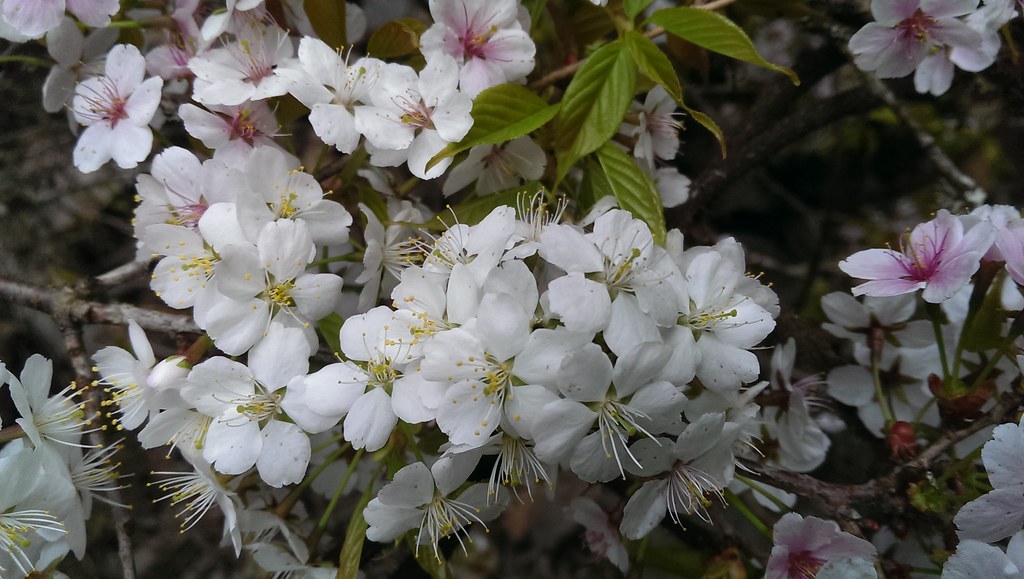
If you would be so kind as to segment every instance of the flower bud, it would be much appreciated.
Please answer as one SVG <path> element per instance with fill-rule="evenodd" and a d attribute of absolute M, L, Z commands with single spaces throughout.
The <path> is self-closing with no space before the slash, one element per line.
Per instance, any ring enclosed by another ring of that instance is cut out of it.
<path fill-rule="evenodd" d="M 918 449 L 916 431 L 912 425 L 904 421 L 898 421 L 893 424 L 888 433 L 886 438 L 886 442 L 889 447 L 893 457 L 904 460 L 912 458 L 917 455 Z"/>
<path fill-rule="evenodd" d="M 181 387 L 192 368 L 186 361 L 184 356 L 176 355 L 167 358 L 157 363 L 149 374 L 146 381 L 147 386 L 159 391 L 167 389 Z"/>

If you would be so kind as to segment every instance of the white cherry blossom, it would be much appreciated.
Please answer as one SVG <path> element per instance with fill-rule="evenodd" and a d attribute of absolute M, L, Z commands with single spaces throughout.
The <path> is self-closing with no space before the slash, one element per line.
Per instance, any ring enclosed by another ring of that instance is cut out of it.
<path fill-rule="evenodd" d="M 189 67 L 196 76 L 192 98 L 205 105 L 238 105 L 246 101 L 256 101 L 285 94 L 288 86 L 288 81 L 275 73 L 275 68 L 293 56 L 294 50 L 291 40 L 285 31 L 273 25 L 244 27 L 237 41 L 195 57 L 189 61 Z"/>
<path fill-rule="evenodd" d="M 309 325 L 333 311 L 343 283 L 341 278 L 333 274 L 305 273 L 309 263 L 315 255 L 315 247 L 305 222 L 285 219 L 268 223 L 262 228 L 256 245 L 246 244 L 229 245 L 220 252 L 221 261 L 216 264 L 217 288 L 223 298 L 209 304 L 204 316 L 207 330 L 220 349 L 230 354 L 240 354 L 272 332 L 271 320 L 303 329 L 312 344 L 317 343 Z"/>
<path fill-rule="evenodd" d="M 451 57 L 443 57 L 431 61 L 418 76 L 412 68 L 390 64 L 381 67 L 379 79 L 370 95 L 372 104 L 357 106 L 355 112 L 355 129 L 366 137 L 371 154 L 371 163 L 377 166 L 396 166 L 406 163 L 413 175 L 425 179 L 432 179 L 441 175 L 452 162 L 451 158 L 444 159 L 428 170 L 425 164 L 447 144 L 461 140 L 472 126 L 471 108 L 472 102 L 469 96 L 458 91 L 458 65 Z"/>
<path fill-rule="evenodd" d="M 74 151 L 74 165 L 84 173 L 91 173 L 111 159 L 121 168 L 133 168 L 145 159 L 152 149 L 153 135 L 149 125 L 159 105 L 163 80 L 157 77 L 145 78 L 145 59 L 133 45 L 115 45 L 106 56 L 106 74 L 86 79 L 77 85 L 71 104 L 75 119 L 87 128 L 80 135 Z"/>
<path fill-rule="evenodd" d="M 264 482 L 275 487 L 302 481 L 311 451 L 308 437 L 295 423 L 281 421 L 281 391 L 293 377 L 305 374 L 308 368 L 306 345 L 300 336 L 289 335 L 300 331 L 292 328 L 286 328 L 271 334 L 255 346 L 250 357 L 249 367 L 222 357 L 212 358 L 194 367 L 181 393 L 182 398 L 194 405 L 199 412 L 213 419 L 203 442 L 202 455 L 216 470 L 225 474 L 240 474 L 255 466 Z"/>
<path fill-rule="evenodd" d="M 536 48 L 531 38 L 518 21 L 518 3 L 514 0 L 430 0 L 429 7 L 434 23 L 420 38 L 421 49 L 428 62 L 449 56 L 459 63 L 459 88 L 471 98 L 486 88 L 507 82 L 520 82 L 533 70 Z"/>

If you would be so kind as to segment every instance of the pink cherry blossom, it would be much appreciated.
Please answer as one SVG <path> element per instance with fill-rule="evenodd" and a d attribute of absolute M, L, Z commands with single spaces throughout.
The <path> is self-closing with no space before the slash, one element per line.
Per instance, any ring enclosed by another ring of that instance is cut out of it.
<path fill-rule="evenodd" d="M 59 25 L 66 9 L 83 23 L 93 27 L 106 27 L 110 22 L 110 16 L 117 13 L 120 7 L 119 0 L 7 0 L 0 3 L 0 14 L 19 33 L 29 38 L 38 38 Z"/>
<path fill-rule="evenodd" d="M 802 579 L 816 576 L 821 569 L 830 563 L 846 559 L 856 559 L 873 561 L 877 553 L 876 549 L 872 544 L 865 540 L 841 531 L 836 523 L 813 517 L 804 518 L 794 512 L 783 516 L 773 528 L 774 544 L 765 574 L 765 579 Z"/>
<path fill-rule="evenodd" d="M 982 36 L 958 18 L 977 9 L 977 0 L 873 0 L 871 9 L 876 21 L 868 24 L 851 37 L 849 46 L 855 57 L 855 62 L 861 70 L 872 71 L 880 78 L 900 78 L 917 70 L 915 83 L 919 92 L 948 87 L 952 77 L 952 66 L 946 57 L 946 48 L 976 49 L 982 45 Z"/>
<path fill-rule="evenodd" d="M 453 57 L 460 65 L 460 91 L 472 96 L 487 88 L 501 83 L 519 81 L 533 70 L 536 46 L 517 20 L 517 2 L 513 0 L 429 0 L 430 12 L 436 23 L 421 36 L 421 49 L 429 62 L 442 55 Z"/>
<path fill-rule="evenodd" d="M 917 226 L 901 241 L 899 250 L 875 248 L 858 252 L 838 264 L 840 269 L 852 277 L 870 280 L 852 289 L 854 295 L 891 296 L 910 293 L 922 288 L 925 302 L 940 303 L 948 299 L 968 282 L 980 265 L 980 261 L 994 240 L 996 232 L 988 223 L 979 223 L 965 233 L 962 222 L 945 210 L 940 210 L 935 219 Z"/>

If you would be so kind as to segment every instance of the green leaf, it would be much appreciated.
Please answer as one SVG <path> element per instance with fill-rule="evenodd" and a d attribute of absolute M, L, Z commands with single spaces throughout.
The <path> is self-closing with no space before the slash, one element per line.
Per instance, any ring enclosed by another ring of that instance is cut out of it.
<path fill-rule="evenodd" d="M 635 31 L 627 31 L 624 37 L 624 42 L 638 68 L 650 79 L 663 87 L 676 102 L 681 104 L 683 99 L 683 92 L 676 72 L 668 58 L 653 42 Z"/>
<path fill-rule="evenodd" d="M 616 41 L 600 48 L 588 57 L 566 89 L 556 123 L 555 145 L 557 162 L 557 181 L 561 181 L 576 162 L 608 141 L 615 135 L 631 103 L 636 81 L 636 65 L 620 41 Z"/>
<path fill-rule="evenodd" d="M 667 56 L 651 41 L 639 33 L 628 31 L 623 38 L 626 46 L 638 67 L 646 76 L 663 87 L 690 116 L 714 135 L 720 144 L 723 159 L 726 155 L 726 146 L 723 132 L 719 126 L 708 116 L 687 106 L 684 101 L 682 88 L 675 70 Z"/>
<path fill-rule="evenodd" d="M 333 312 L 317 322 L 317 329 L 325 341 L 331 349 L 331 351 L 336 353 L 341 351 L 340 346 L 340 337 L 339 332 L 345 320 L 338 314 Z"/>
<path fill-rule="evenodd" d="M 727 18 L 713 11 L 690 7 L 676 7 L 659 10 L 650 17 L 647 23 L 658 25 L 666 29 L 671 34 L 715 52 L 788 75 L 795 85 L 799 85 L 799 78 L 791 69 L 768 62 L 758 53 L 751 40 L 741 28 Z"/>
<path fill-rule="evenodd" d="M 632 20 L 648 6 L 651 4 L 652 0 L 624 0 L 623 7 L 628 17 Z"/>
<path fill-rule="evenodd" d="M 588 158 L 582 168 L 583 174 L 576 200 L 579 207 L 579 215 L 586 215 L 601 198 L 608 196 L 614 197 L 614 193 L 600 164 L 594 158 Z"/>
<path fill-rule="evenodd" d="M 338 0 L 304 0 L 303 6 L 313 28 L 319 37 L 327 44 L 336 50 L 342 50 L 347 45 L 346 32 L 346 2 Z"/>
<path fill-rule="evenodd" d="M 514 188 L 479 197 L 474 196 L 450 208 L 451 212 L 446 212 L 438 215 L 427 224 L 427 228 L 436 228 L 439 224 L 443 230 L 447 228 L 444 222 L 452 221 L 451 213 L 455 215 L 459 223 L 470 225 L 476 224 L 481 221 L 496 208 L 503 205 L 515 208 L 521 195 L 531 196 L 539 192 L 547 196 L 548 192 L 546 188 L 538 182 L 532 181 Z"/>
<path fill-rule="evenodd" d="M 727 154 L 726 142 L 724 134 L 722 130 L 712 118 L 701 112 L 688 107 L 685 103 L 681 103 L 681 106 L 691 117 L 715 136 L 720 145 L 722 157 L 725 158 Z"/>
<path fill-rule="evenodd" d="M 371 210 L 381 223 L 385 223 L 389 220 L 387 202 L 385 196 L 368 186 L 358 186 L 359 201 L 363 203 Z"/>
<path fill-rule="evenodd" d="M 471 114 L 473 118 L 473 126 L 460 143 L 449 144 L 436 155 L 427 162 L 426 169 L 428 170 L 445 158 L 476 146 L 503 143 L 533 132 L 551 120 L 560 109 L 560 104 L 549 105 L 545 100 L 521 85 L 509 83 L 489 88 L 478 94 L 473 103 Z"/>
<path fill-rule="evenodd" d="M 425 24 L 413 18 L 403 18 L 387 22 L 373 33 L 368 42 L 367 53 L 374 58 L 385 59 L 397 58 L 411 54 L 419 50 L 419 37 L 427 28 Z"/>
<path fill-rule="evenodd" d="M 603 41 L 608 35 L 616 30 L 615 22 L 609 10 L 604 7 L 599 7 L 588 1 L 578 2 L 578 6 L 569 18 L 567 29 L 573 35 L 575 42 L 570 44 L 580 47 L 586 47 L 596 42 Z"/>
<path fill-rule="evenodd" d="M 666 228 L 661 198 L 652 181 L 631 157 L 610 142 L 600 147 L 596 152 L 597 158 L 604 172 L 611 189 L 621 208 L 628 210 L 636 217 L 647 223 L 657 244 L 664 245 Z"/>
<path fill-rule="evenodd" d="M 368 526 L 363 515 L 364 510 L 373 495 L 374 486 L 370 484 L 363 493 L 352 514 L 347 529 L 339 560 L 339 567 L 336 575 L 338 579 L 356 579 L 359 571 L 363 545 L 365 540 L 365 534 Z"/>

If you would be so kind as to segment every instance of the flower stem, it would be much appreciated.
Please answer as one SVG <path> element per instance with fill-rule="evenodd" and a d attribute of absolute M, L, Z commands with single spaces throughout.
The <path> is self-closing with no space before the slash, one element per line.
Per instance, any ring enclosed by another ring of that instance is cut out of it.
<path fill-rule="evenodd" d="M 918 424 L 922 422 L 927 411 L 936 403 L 936 399 L 932 397 L 921 407 L 915 415 L 914 424 Z"/>
<path fill-rule="evenodd" d="M 694 7 L 706 10 L 716 10 L 727 6 L 737 1 L 738 0 L 713 0 L 713 1 L 702 4 L 695 5 Z"/>
<path fill-rule="evenodd" d="M 415 433 L 412 432 L 410 425 L 403 421 L 399 421 L 399 429 L 405 437 L 408 444 L 419 462 L 424 462 L 423 455 L 415 440 Z"/>
<path fill-rule="evenodd" d="M 325 529 L 332 513 L 340 499 L 361 458 L 365 452 L 365 448 L 361 448 L 354 456 L 344 476 L 335 493 L 320 519 L 314 534 L 318 537 Z"/>
<path fill-rule="evenodd" d="M 411 177 L 410 179 L 400 185 L 396 190 L 396 194 L 401 197 L 403 197 L 411 191 L 415 186 L 421 182 L 420 178 L 415 177 Z"/>
<path fill-rule="evenodd" d="M 357 263 L 362 261 L 363 257 L 361 253 L 352 253 L 323 258 L 310 263 L 311 266 L 316 266 L 325 265 L 331 263 L 344 261 Z"/>
<path fill-rule="evenodd" d="M 952 372 L 952 376 L 956 379 L 960 376 L 960 368 L 963 351 L 966 346 L 966 339 L 977 316 L 984 304 L 986 295 L 1001 268 L 997 262 L 985 262 L 981 266 L 974 278 L 975 282 L 969 302 L 969 308 L 959 335 L 955 349 Z"/>
<path fill-rule="evenodd" d="M 959 471 L 962 466 L 972 463 L 980 457 L 984 444 L 977 447 L 953 465 L 947 469 L 935 481 L 936 485 L 942 485 L 950 476 Z"/>
<path fill-rule="evenodd" d="M 0 443 L 6 443 L 26 436 L 26 434 L 20 425 L 14 424 L 0 430 Z"/>
<path fill-rule="evenodd" d="M 952 386 L 950 383 L 951 376 L 944 341 L 942 334 L 942 313 L 939 305 L 927 302 L 925 308 L 933 327 L 938 348 L 943 374 L 943 390 L 946 391 Z"/>
<path fill-rule="evenodd" d="M 972 392 L 977 390 L 983 383 L 999 361 L 1003 356 L 1008 354 L 1014 340 L 1024 332 L 1024 311 L 1014 319 L 1006 336 L 1003 341 L 997 349 L 995 354 L 987 363 L 981 371 L 971 387 Z"/>
<path fill-rule="evenodd" d="M 6 56 L 0 56 L 0 63 L 13 63 L 15 62 L 28 64 L 36 66 L 52 66 L 54 63 L 45 59 L 26 55 L 8 55 Z"/>
<path fill-rule="evenodd" d="M 724 496 L 729 503 L 740 512 L 742 516 L 748 520 L 761 534 L 770 539 L 772 536 L 772 530 L 753 513 L 742 501 L 738 496 L 729 489 L 725 489 Z"/>
<path fill-rule="evenodd" d="M 876 329 L 872 334 L 869 343 L 871 350 L 871 368 L 872 378 L 875 389 L 875 395 L 881 410 L 886 427 L 888 430 L 895 421 L 894 416 L 889 406 L 888 401 L 883 390 L 880 371 L 882 349 L 884 346 L 884 336 Z"/>
<path fill-rule="evenodd" d="M 285 498 L 274 510 L 275 514 L 284 520 L 303 493 L 323 471 L 341 457 L 349 449 L 349 444 L 345 443 L 307 476 L 301 483 L 288 494 Z"/>
<path fill-rule="evenodd" d="M 737 476 L 735 478 L 759 494 L 767 499 L 779 508 L 780 512 L 787 513 L 793 510 L 777 497 L 769 492 L 765 488 L 754 481 L 745 477 Z"/>

